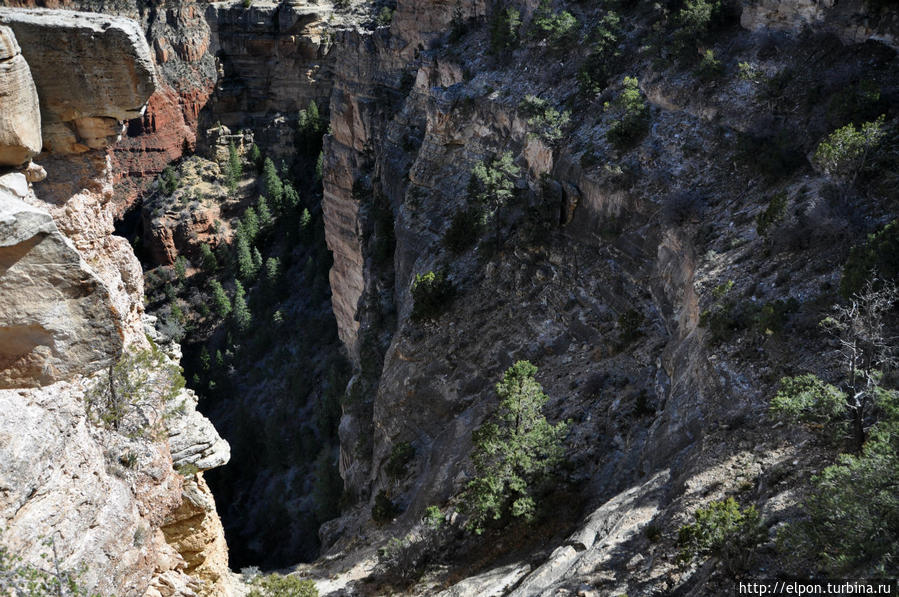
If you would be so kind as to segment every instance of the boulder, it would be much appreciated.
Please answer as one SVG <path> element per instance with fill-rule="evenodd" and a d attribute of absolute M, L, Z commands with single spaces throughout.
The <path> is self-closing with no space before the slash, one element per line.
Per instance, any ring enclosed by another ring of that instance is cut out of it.
<path fill-rule="evenodd" d="M 106 287 L 86 264 L 70 241 L 60 232 L 49 213 L 24 202 L 29 189 L 24 174 L 14 173 L 0 177 L 0 388 L 32 387 L 70 378 L 76 374 L 90 373 L 106 365 L 121 353 L 123 341 L 117 314 Z"/>
<path fill-rule="evenodd" d="M 27 63 L 11 29 L 5 26 L 0 26 L 0 165 L 19 166 L 41 151 L 41 120 L 38 105 L 38 95 Z"/>
<path fill-rule="evenodd" d="M 127 18 L 62 10 L 35 9 L 31 10 L 2 8 L 0 12 L 0 22 L 12 29 L 31 70 L 38 93 L 43 124 L 44 150 L 60 153 L 76 153 L 108 146 L 121 136 L 122 122 L 140 116 L 148 99 L 157 87 L 154 65 L 148 44 L 137 22 Z"/>

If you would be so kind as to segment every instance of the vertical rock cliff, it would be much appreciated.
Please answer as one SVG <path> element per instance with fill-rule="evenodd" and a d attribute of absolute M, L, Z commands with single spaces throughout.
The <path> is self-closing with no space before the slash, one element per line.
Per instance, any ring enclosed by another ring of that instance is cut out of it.
<path fill-rule="evenodd" d="M 115 206 L 113 157 L 108 152 L 123 130 L 124 120 L 139 116 L 156 88 L 155 66 L 142 32 L 134 21 L 95 14 L 1 9 L 3 40 L 17 38 L 34 83 L 30 93 L 21 68 L 1 80 L 5 102 L 28 104 L 35 88 L 42 112 L 26 125 L 43 129 L 44 152 L 38 157 L 48 172 L 33 163 L 23 171 L 0 175 L 0 252 L 3 264 L 0 274 L 0 344 L 2 388 L 0 494 L 4 545 L 37 565 L 51 540 L 63 569 L 84 570 L 80 583 L 103 594 L 152 595 L 226 594 L 227 551 L 211 497 L 202 479 L 202 471 L 228 462 L 229 448 L 195 408 L 192 394 L 183 390 L 168 404 L 147 405 L 145 431 L 167 418 L 172 439 L 147 431 L 125 436 L 88 415 L 85 404 L 106 373 L 123 355 L 155 352 L 158 365 L 144 372 L 151 381 L 176 367 L 180 353 L 148 339 L 143 316 L 142 270 L 126 240 L 112 235 Z M 22 156 L 34 154 L 34 144 L 21 142 Z"/>

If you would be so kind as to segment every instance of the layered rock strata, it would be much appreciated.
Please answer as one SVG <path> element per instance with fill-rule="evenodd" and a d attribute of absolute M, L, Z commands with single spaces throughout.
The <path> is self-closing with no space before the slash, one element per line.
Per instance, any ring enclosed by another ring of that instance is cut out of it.
<path fill-rule="evenodd" d="M 46 151 L 68 154 L 104 148 L 118 140 L 122 132 L 122 122 L 140 116 L 149 97 L 156 88 L 155 68 L 145 39 L 136 22 L 130 19 L 89 13 L 41 9 L 30 10 L 0 9 L 0 22 L 10 27 L 23 47 L 23 53 L 30 66 L 40 98 L 43 140 Z"/>
<path fill-rule="evenodd" d="M 12 32 L 8 27 L 0 26 L 0 165 L 8 165 L 17 166 L 26 162 L 41 150 L 41 124 L 37 92 L 27 63 Z"/>
<path fill-rule="evenodd" d="M 0 439 L 0 515 L 4 544 L 31 564 L 40 565 L 50 540 L 62 569 L 83 570 L 79 583 L 101 594 L 186 596 L 227 594 L 227 550 L 212 498 L 202 479 L 202 470 L 228 462 L 229 447 L 195 408 L 195 396 L 184 392 L 168 404 L 150 405 L 148 413 L 169 410 L 171 439 L 153 434 L 153 415 L 145 434 L 124 435 L 88 415 L 85 398 L 106 382 L 106 368 L 124 352 L 146 352 L 166 343 L 158 336 L 151 345 L 143 323 L 143 272 L 126 239 L 112 235 L 115 209 L 114 167 L 105 151 L 126 118 L 140 113 L 156 82 L 146 43 L 133 21 L 65 12 L 3 10 L 1 19 L 38 46 L 31 63 L 51 59 L 56 51 L 72 52 L 57 79 L 83 82 L 74 92 L 53 82 L 53 64 L 40 64 L 37 88 L 41 107 L 52 113 L 43 119 L 46 134 L 56 144 L 41 158 L 50 175 L 36 190 L 28 183 L 42 180 L 40 167 L 0 177 Z M 171 349 L 157 366 L 169 371 L 176 367 L 180 353 Z M 100 61 L 90 61 L 92 50 L 109 53 Z M 165 379 L 152 370 L 149 379 Z M 53 39 L 58 47 L 41 47 Z"/>

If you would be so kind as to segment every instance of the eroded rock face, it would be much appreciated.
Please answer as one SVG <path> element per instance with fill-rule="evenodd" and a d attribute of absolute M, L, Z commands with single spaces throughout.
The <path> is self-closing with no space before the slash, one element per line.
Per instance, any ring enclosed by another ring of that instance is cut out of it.
<path fill-rule="evenodd" d="M 21 52 L 12 30 L 4 26 L 0 26 L 0 165 L 8 165 L 17 166 L 26 162 L 41 150 L 41 124 L 37 93 L 28 65 Z"/>
<path fill-rule="evenodd" d="M 196 398 L 188 392 L 178 396 L 170 417 L 171 441 L 153 436 L 125 437 L 87 417 L 83 396 L 103 379 L 104 372 L 91 373 L 116 359 L 123 349 L 139 351 L 150 347 L 143 323 L 143 280 L 141 267 L 126 239 L 113 235 L 116 164 L 104 150 L 117 137 L 122 121 L 139 115 L 155 84 L 154 68 L 138 25 L 127 19 L 54 11 L 3 11 L 0 19 L 25 32 L 48 88 L 39 83 L 42 110 L 51 111 L 50 129 L 62 135 L 42 160 L 50 175 L 39 166 L 0 178 L 0 443 L 0 519 L 4 544 L 30 564 L 41 564 L 45 537 L 54 539 L 63 569 L 87 568 L 79 583 L 100 594 L 182 597 L 231 594 L 227 580 L 227 548 L 211 495 L 198 474 L 179 475 L 173 467 L 189 465 L 201 471 L 228 461 L 230 449 L 195 407 Z M 174 351 L 167 359 L 177 362 L 181 351 Z M 70 62 L 59 62 L 55 54 L 65 55 Z M 28 183 L 44 181 L 33 191 Z"/>
<path fill-rule="evenodd" d="M 330 4 L 304 4 L 282 3 L 275 6 L 253 6 L 249 8 L 217 2 L 206 7 L 206 18 L 211 28 L 212 44 L 210 49 L 220 57 L 223 73 L 212 104 L 216 119 L 235 130 L 244 124 L 248 118 L 260 117 L 270 111 L 294 114 L 314 100 L 323 105 L 330 92 L 330 80 L 326 21 L 331 14 Z"/>
<path fill-rule="evenodd" d="M 742 26 L 750 31 L 769 30 L 797 33 L 808 27 L 822 29 L 833 32 L 845 43 L 860 43 L 870 40 L 876 40 L 899 50 L 899 17 L 894 10 L 874 8 L 863 0 L 849 0 L 838 2 L 834 0 L 754 0 L 745 2 L 740 20 Z"/>
<path fill-rule="evenodd" d="M 40 100 L 44 147 L 48 151 L 68 154 L 103 148 L 118 140 L 122 131 L 122 122 L 140 116 L 148 99 L 157 87 L 154 64 L 146 41 L 136 22 L 130 19 L 91 13 L 41 9 L 0 9 L 0 21 L 14 31 L 30 66 Z"/>
<path fill-rule="evenodd" d="M 185 564 L 184 572 L 202 583 L 197 594 L 219 597 L 231 594 L 227 578 L 228 564 L 228 551 L 221 522 L 216 513 L 215 503 L 212 494 L 201 473 L 197 473 L 184 481 L 181 505 L 168 515 L 162 529 L 167 543 L 173 547 L 184 560 Z M 148 597 L 152 597 L 152 593 L 148 593 Z"/>
<path fill-rule="evenodd" d="M 41 563 L 40 553 L 45 553 L 44 537 L 54 539 L 63 569 L 76 569 L 85 563 L 86 571 L 80 582 L 104 595 L 141 595 L 148 586 L 159 561 L 158 554 L 167 550 L 163 536 L 158 531 L 166 514 L 180 504 L 181 480 L 172 472 L 166 444 L 134 440 L 106 433 L 88 422 L 81 397 L 87 384 L 61 382 L 41 388 L 0 391 L 0 518 L 4 526 L 3 541 L 13 552 L 24 556 L 29 563 Z M 171 569 L 179 564 L 173 559 Z"/>
<path fill-rule="evenodd" d="M 0 388 L 30 387 L 70 378 L 77 374 L 90 373 L 107 364 L 121 352 L 123 341 L 116 310 L 106 287 L 81 257 L 71 242 L 62 234 L 49 213 L 24 202 L 28 194 L 24 174 L 8 174 L 0 179 L 0 323 Z"/>

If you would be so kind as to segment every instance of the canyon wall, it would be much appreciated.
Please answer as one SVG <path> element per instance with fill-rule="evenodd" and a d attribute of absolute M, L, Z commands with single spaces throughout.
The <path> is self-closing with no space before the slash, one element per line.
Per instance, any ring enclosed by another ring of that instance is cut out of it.
<path fill-rule="evenodd" d="M 765 485 L 759 471 L 794 457 L 798 471 L 811 462 L 762 426 L 774 375 L 792 349 L 797 363 L 809 361 L 798 342 L 766 335 L 764 365 L 749 362 L 745 347 L 714 348 L 707 329 L 699 326 L 700 312 L 709 308 L 712 288 L 736 280 L 739 295 L 758 305 L 810 295 L 835 283 L 840 250 L 824 242 L 817 257 L 826 266 L 801 270 L 788 288 L 777 282 L 777 263 L 758 257 L 768 241 L 755 231 L 755 217 L 772 192 L 759 174 L 720 157 L 734 155 L 735 140 L 757 132 L 769 109 L 761 93 L 737 77 L 700 88 L 672 62 L 643 60 L 634 45 L 625 74 L 638 76 L 653 121 L 645 141 L 623 152 L 606 141 L 610 108 L 576 95 L 577 65 L 524 38 L 513 55 L 491 57 L 484 5 L 398 2 L 390 25 L 335 32 L 330 134 L 325 139 L 323 208 L 328 245 L 335 259 L 329 278 L 339 335 L 356 367 L 341 422 L 341 470 L 347 490 L 361 502 L 321 530 L 335 555 L 365 536 L 371 544 L 404 534 L 432 504 L 456 508 L 455 497 L 471 475 L 471 435 L 496 403 L 491 386 L 514 361 L 527 358 L 540 367 L 551 419 L 572 421 L 568 455 L 588 513 L 546 559 L 505 574 L 499 569 L 447 591 L 446 595 L 502 594 L 531 595 L 580 590 L 588 580 L 616 595 L 640 587 L 670 591 L 684 576 L 667 557 L 638 559 L 635 554 L 656 550 L 642 534 L 650 521 L 677 529 L 694 506 L 750 482 L 761 489 L 751 497 L 778 520 L 792 503 L 784 488 Z M 869 11 L 863 3 L 745 2 L 727 33 L 733 46 L 715 45 L 734 64 L 746 60 L 772 74 L 797 68 L 789 52 L 815 57 L 831 77 L 823 93 L 837 93 L 847 72 L 859 72 L 866 61 L 893 61 L 895 11 Z M 494 253 L 486 239 L 457 255 L 443 241 L 453 217 L 470 206 L 467 189 L 473 165 L 509 150 L 522 171 L 503 234 L 517 235 Z M 436 322 L 412 323 L 411 284 L 416 274 L 443 269 L 456 288 L 456 298 Z M 521 103 L 531 93 L 558 107 L 579 106 L 561 145 L 541 136 Z M 805 156 L 828 131 L 822 99 L 809 116 L 777 115 L 798 130 L 796 154 Z M 401 513 L 386 531 L 369 522 L 376 495 L 387 496 Z M 697 193 L 697 211 L 682 220 L 666 215 L 666 204 L 680 193 Z M 802 169 L 781 185 L 793 198 L 799 188 L 822 189 L 820 175 Z M 386 469 L 395 448 L 408 442 L 415 455 L 400 477 Z M 602 101 L 612 101 L 621 90 L 619 77 L 603 92 Z M 641 321 L 636 338 L 628 338 L 627 321 L 632 315 Z M 385 260 L 378 246 L 387 238 L 396 243 Z M 526 24 L 537 3 L 519 3 Z M 783 45 L 783 54 L 765 54 L 764 43 Z M 893 93 L 889 77 L 878 70 L 878 82 Z M 756 281 L 740 273 L 749 260 Z M 723 228 L 710 241 L 704 229 Z M 821 199 L 795 199 L 820 206 Z"/>
<path fill-rule="evenodd" d="M 196 409 L 193 394 L 182 390 L 165 403 L 142 403 L 133 416 L 147 416 L 136 433 L 123 434 L 92 417 L 85 407 L 122 355 L 153 355 L 137 374 L 146 379 L 148 396 L 166 393 L 181 352 L 153 334 L 143 315 L 143 272 L 126 239 L 113 235 L 113 216 L 117 212 L 113 158 L 106 153 L 128 119 L 140 114 L 158 84 L 149 48 L 137 24 L 127 19 L 62 11 L 0 10 L 0 16 L 6 41 L 14 31 L 30 69 L 41 108 L 45 152 L 38 155 L 43 167 L 32 164 L 0 176 L 0 252 L 3 264 L 0 270 L 0 349 L 2 372 L 0 431 L 3 456 L 0 474 L 3 543 L 31 565 L 44 565 L 41 556 L 51 541 L 62 569 L 85 570 L 78 582 L 103 594 L 164 595 L 226 594 L 227 551 L 212 499 L 202 479 L 202 471 L 228 462 L 229 448 Z M 23 96 L 3 100 L 29 102 L 28 85 L 6 86 L 22 79 L 21 70 L 16 77 L 0 77 L 0 84 Z M 171 439 L 152 431 L 167 418 Z M 23 143 L 24 156 L 32 151 Z"/>

